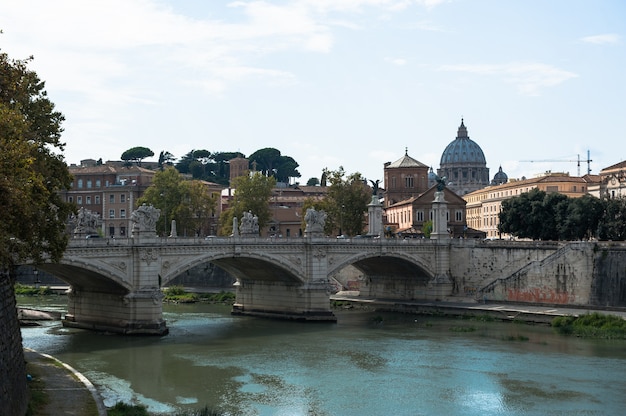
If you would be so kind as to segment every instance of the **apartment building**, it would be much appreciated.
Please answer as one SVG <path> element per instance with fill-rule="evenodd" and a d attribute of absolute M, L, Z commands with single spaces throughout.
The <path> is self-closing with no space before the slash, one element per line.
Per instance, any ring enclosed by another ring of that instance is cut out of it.
<path fill-rule="evenodd" d="M 92 159 L 84 159 L 77 165 L 73 164 L 68 167 L 74 179 L 69 190 L 61 192 L 65 201 L 75 203 L 78 208 L 82 207 L 100 215 L 102 220 L 101 233 L 102 237 L 125 237 L 129 236 L 132 225 L 129 217 L 136 206 L 136 202 L 152 182 L 155 171 L 137 166 L 125 166 L 121 163 L 111 162 L 101 164 Z"/>
<path fill-rule="evenodd" d="M 467 202 L 466 207 L 467 225 L 472 228 L 484 231 L 488 238 L 498 238 L 505 237 L 498 232 L 499 216 L 501 209 L 502 201 L 529 191 L 535 188 L 548 193 L 557 192 L 570 197 L 579 197 L 587 194 L 597 181 L 597 175 L 587 175 L 580 177 L 571 176 L 567 173 L 547 172 L 534 178 L 519 180 L 511 179 L 506 183 L 490 186 L 467 194 L 462 197 Z"/>

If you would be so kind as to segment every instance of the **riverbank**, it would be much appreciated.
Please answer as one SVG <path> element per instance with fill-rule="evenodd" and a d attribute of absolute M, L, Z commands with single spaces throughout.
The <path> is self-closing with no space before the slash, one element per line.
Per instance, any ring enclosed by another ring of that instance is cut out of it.
<path fill-rule="evenodd" d="M 566 305 L 544 305 L 513 303 L 500 303 L 488 302 L 480 303 L 470 298 L 448 298 L 443 301 L 403 301 L 384 299 L 366 298 L 360 297 L 356 291 L 344 291 L 330 296 L 331 301 L 336 302 L 348 303 L 377 310 L 393 312 L 448 316 L 461 316 L 484 315 L 504 321 L 518 321 L 542 324 L 550 324 L 554 318 L 564 316 L 572 316 L 577 317 L 584 314 L 596 313 L 615 315 L 626 319 L 626 309 L 615 308 L 605 309 L 594 307 L 573 307 Z"/>
<path fill-rule="evenodd" d="M 29 388 L 31 395 L 31 416 L 55 415 L 78 416 L 107 416 L 107 410 L 95 387 L 87 378 L 70 366 L 47 354 L 42 354 L 30 349 L 25 349 L 24 353 L 29 377 Z"/>

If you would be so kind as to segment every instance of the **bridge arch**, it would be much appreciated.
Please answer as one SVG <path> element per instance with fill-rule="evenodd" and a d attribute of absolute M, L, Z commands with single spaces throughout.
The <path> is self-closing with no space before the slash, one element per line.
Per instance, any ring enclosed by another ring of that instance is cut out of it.
<path fill-rule="evenodd" d="M 162 267 L 162 285 L 165 285 L 178 276 L 197 266 L 208 263 L 212 263 L 218 266 L 230 274 L 239 281 L 254 280 L 263 281 L 272 281 L 299 284 L 304 283 L 305 279 L 300 269 L 282 257 L 278 257 L 266 254 L 252 252 L 235 256 L 231 254 L 217 253 L 204 253 L 201 255 L 186 259 L 180 263 L 171 266 L 170 260 L 164 260 Z"/>
<path fill-rule="evenodd" d="M 343 258 L 341 262 L 329 266 L 328 274 L 332 275 L 344 268 L 348 266 L 353 266 L 363 273 L 367 277 L 380 277 L 385 276 L 390 278 L 394 277 L 399 278 L 416 278 L 427 281 L 434 277 L 435 273 L 431 269 L 430 264 L 420 257 L 401 252 L 383 253 L 372 253 L 363 252 Z"/>
<path fill-rule="evenodd" d="M 87 288 L 93 291 L 100 291 L 108 293 L 116 293 L 125 294 L 131 292 L 133 288 L 131 283 L 127 281 L 125 272 L 126 264 L 121 262 L 115 267 L 105 262 L 90 258 L 70 257 L 64 257 L 57 263 L 44 263 L 36 265 L 36 268 L 43 270 L 68 283 L 74 288 Z"/>

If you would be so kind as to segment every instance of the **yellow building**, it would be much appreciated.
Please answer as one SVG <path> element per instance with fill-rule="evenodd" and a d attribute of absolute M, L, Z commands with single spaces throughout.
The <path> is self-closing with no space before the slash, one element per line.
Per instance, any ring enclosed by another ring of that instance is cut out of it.
<path fill-rule="evenodd" d="M 531 179 L 510 180 L 506 183 L 486 187 L 463 196 L 466 202 L 466 219 L 468 227 L 484 231 L 488 238 L 495 238 L 506 237 L 499 234 L 498 229 L 502 201 L 519 195 L 535 188 L 548 193 L 557 192 L 570 197 L 579 197 L 585 195 L 594 184 L 597 175 L 586 175 L 582 177 L 573 177 L 566 173 L 548 172 Z"/>

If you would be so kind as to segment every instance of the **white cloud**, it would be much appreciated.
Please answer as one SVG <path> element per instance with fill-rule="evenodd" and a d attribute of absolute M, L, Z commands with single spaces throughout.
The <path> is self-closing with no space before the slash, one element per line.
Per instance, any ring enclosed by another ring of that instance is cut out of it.
<path fill-rule="evenodd" d="M 515 85 L 521 95 L 534 96 L 540 95 L 542 89 L 555 86 L 578 76 L 574 73 L 563 70 L 550 65 L 539 63 L 509 63 L 507 64 L 471 64 L 445 65 L 440 68 L 446 71 L 454 71 L 470 73 L 482 75 L 492 75 L 501 77 L 504 81 Z"/>
<path fill-rule="evenodd" d="M 620 36 L 616 34 L 602 34 L 598 35 L 589 36 L 581 38 L 581 40 L 586 43 L 599 44 L 617 44 L 620 40 Z"/>

